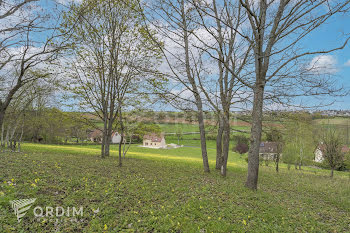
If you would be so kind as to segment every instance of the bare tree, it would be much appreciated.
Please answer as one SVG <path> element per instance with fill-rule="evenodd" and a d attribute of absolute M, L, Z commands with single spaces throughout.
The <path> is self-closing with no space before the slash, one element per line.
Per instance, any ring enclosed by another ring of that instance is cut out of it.
<path fill-rule="evenodd" d="M 31 108 L 34 103 L 43 96 L 47 99 L 50 94 L 51 96 L 56 88 L 51 84 L 46 84 L 43 78 L 40 83 L 37 81 L 30 82 L 25 85 L 16 93 L 12 99 L 11 103 L 8 108 L 4 119 L 1 134 L 1 145 L 4 151 L 6 144 L 8 149 L 12 151 L 16 151 L 16 145 L 18 145 L 19 151 L 24 131 L 24 127 L 25 115 L 27 111 Z M 41 75 L 40 73 L 36 72 L 31 72 L 26 75 Z M 47 80 L 53 81 L 53 79 L 49 78 Z M 4 137 L 5 133 L 7 135 Z"/>
<path fill-rule="evenodd" d="M 331 173 L 330 177 L 332 177 L 333 179 L 334 171 L 336 169 L 343 163 L 344 159 L 344 154 L 346 154 L 342 152 L 342 148 L 343 146 L 342 144 L 343 140 L 340 135 L 341 134 L 337 133 L 334 129 L 327 129 L 321 137 L 321 140 L 324 146 L 324 151 L 323 155 L 324 157 L 331 169 Z"/>
<path fill-rule="evenodd" d="M 17 92 L 24 86 L 29 83 L 46 76 L 52 72 L 48 69 L 41 76 L 35 75 L 31 75 L 29 71 L 39 68 L 43 71 L 45 66 L 52 62 L 56 59 L 58 52 L 64 48 L 64 43 L 58 40 L 61 35 L 56 26 L 47 22 L 55 22 L 58 18 L 53 19 L 54 15 L 46 12 L 41 9 L 37 0 L 33 0 L 13 1 L 9 0 L 0 2 L 0 6 L 2 9 L 0 16 L 0 31 L 1 35 L 0 42 L 0 123 L 2 126 L 6 111 Z"/>
<path fill-rule="evenodd" d="M 163 72 L 166 77 L 171 80 L 174 85 L 161 93 L 161 96 L 176 108 L 184 110 L 190 110 L 195 109 L 197 117 L 200 134 L 202 156 L 204 171 L 208 172 L 210 171 L 207 152 L 205 127 L 204 118 L 204 107 L 198 80 L 202 78 L 202 76 L 206 75 L 203 66 L 203 61 L 201 55 L 197 53 L 198 51 L 193 44 L 193 31 L 195 26 L 192 20 L 193 14 L 195 13 L 194 9 L 188 7 L 187 1 L 183 0 L 178 0 L 174 1 L 168 0 L 155 1 L 151 4 L 147 6 L 145 15 L 148 20 L 147 24 L 151 24 L 150 28 L 154 28 L 157 33 L 159 38 L 164 43 L 158 43 L 158 47 L 161 49 L 164 56 L 164 68 Z"/>
<path fill-rule="evenodd" d="M 317 67 L 303 64 L 305 58 L 316 55 L 329 53 L 344 48 L 348 41 L 348 39 L 341 45 L 337 48 L 331 48 L 327 50 L 310 51 L 301 47 L 302 42 L 306 39 L 308 35 L 330 19 L 333 16 L 348 10 L 349 1 L 330 1 L 326 0 L 310 1 L 297 0 L 295 1 L 287 0 L 273 1 L 263 0 L 259 1 L 239 0 L 250 23 L 238 31 L 245 40 L 249 42 L 253 50 L 255 78 L 248 80 L 240 80 L 252 89 L 254 94 L 252 116 L 251 140 L 249 153 L 248 172 L 246 186 L 251 189 L 257 189 L 259 165 L 259 148 L 261 139 L 262 125 L 262 115 L 264 99 L 270 99 L 274 98 L 279 102 L 300 96 L 327 95 L 331 94 L 337 91 L 329 77 L 323 78 L 314 74 Z"/>
<path fill-rule="evenodd" d="M 203 78 L 198 80 L 201 90 L 204 94 L 208 103 L 217 114 L 218 118 L 217 150 L 216 169 L 220 169 L 223 176 L 226 176 L 227 165 L 230 141 L 231 127 L 230 122 L 232 106 L 238 108 L 244 104 L 248 95 L 244 96 L 242 94 L 246 88 L 239 80 L 244 80 L 246 76 L 251 75 L 251 71 L 246 69 L 248 66 L 251 47 L 241 37 L 237 30 L 246 22 L 247 18 L 242 12 L 242 6 L 237 2 L 221 2 L 213 0 L 211 3 L 204 1 L 192 1 L 188 4 L 196 9 L 198 19 L 195 20 L 198 26 L 197 32 L 192 33 L 200 43 L 197 48 L 201 51 L 216 65 L 216 73 L 212 71 L 210 76 L 210 80 Z M 203 30 L 207 36 L 203 36 Z"/>

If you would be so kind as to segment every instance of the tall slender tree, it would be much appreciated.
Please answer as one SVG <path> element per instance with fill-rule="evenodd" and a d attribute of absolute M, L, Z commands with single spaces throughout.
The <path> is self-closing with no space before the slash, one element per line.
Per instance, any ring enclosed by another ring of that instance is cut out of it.
<path fill-rule="evenodd" d="M 319 74 L 315 75 L 316 66 L 303 65 L 303 59 L 307 59 L 308 57 L 327 53 L 344 48 L 349 39 L 345 38 L 343 43 L 336 48 L 330 48 L 327 50 L 310 50 L 302 48 L 302 44 L 309 35 L 335 15 L 347 11 L 349 6 L 349 1 L 330 1 L 326 0 L 310 1 L 297 0 L 295 1 L 287 0 L 273 1 L 263 0 L 257 1 L 239 0 L 249 21 L 247 25 L 240 30 L 240 33 L 253 49 L 255 78 L 248 82 L 244 82 L 251 87 L 254 94 L 253 102 L 252 117 L 251 139 L 248 164 L 248 174 L 246 182 L 246 186 L 251 189 L 257 190 L 259 165 L 259 148 L 261 139 L 264 99 L 271 98 L 276 98 L 280 102 L 287 99 L 299 96 L 328 95 L 337 91 L 332 82 L 328 78 L 322 78 Z"/>
<path fill-rule="evenodd" d="M 192 19 L 195 12 L 193 8 L 189 7 L 186 0 L 178 0 L 174 1 L 168 0 L 157 0 L 147 6 L 145 15 L 147 19 L 148 28 L 153 28 L 157 32 L 162 43 L 158 43 L 158 46 L 161 50 L 164 57 L 163 69 L 162 71 L 166 77 L 172 81 L 173 86 L 169 87 L 165 90 L 161 90 L 161 96 L 165 98 L 172 105 L 183 110 L 191 110 L 195 109 L 200 135 L 202 156 L 204 172 L 210 172 L 207 151 L 205 126 L 204 117 L 204 104 L 201 96 L 202 92 L 198 81 L 205 74 L 202 57 L 197 53 L 193 43 L 194 38 L 192 34 L 194 27 Z"/>

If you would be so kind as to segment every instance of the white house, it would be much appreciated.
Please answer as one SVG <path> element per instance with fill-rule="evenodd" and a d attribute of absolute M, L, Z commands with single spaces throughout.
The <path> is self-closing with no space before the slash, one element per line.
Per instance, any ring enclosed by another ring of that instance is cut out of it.
<path fill-rule="evenodd" d="M 143 140 L 143 147 L 154 148 L 166 148 L 167 146 L 165 140 L 164 134 L 158 135 L 154 133 L 150 134 L 144 135 Z"/>
<path fill-rule="evenodd" d="M 102 143 L 102 139 L 103 135 L 102 130 L 98 129 L 96 129 L 89 134 L 89 139 L 93 142 L 95 142 Z M 112 131 L 111 142 L 111 143 L 115 144 L 119 144 L 121 140 L 121 136 L 118 132 L 114 131 L 113 133 Z M 125 142 L 125 137 L 124 140 Z"/>
<path fill-rule="evenodd" d="M 115 131 L 115 132 L 112 133 L 111 142 L 114 144 L 119 144 L 121 141 L 121 134 L 119 134 L 119 133 Z M 124 140 L 125 142 L 125 137 Z"/>
<path fill-rule="evenodd" d="M 324 157 L 325 150 L 326 148 L 325 144 L 324 144 L 321 142 L 317 147 L 314 152 L 315 158 L 314 156 L 314 161 L 320 163 L 322 163 L 323 162 L 325 158 Z M 348 146 L 344 145 L 343 145 L 341 149 L 341 152 L 345 154 L 348 153 L 349 153 L 350 149 Z"/>
<path fill-rule="evenodd" d="M 324 160 L 323 153 L 323 149 L 322 151 L 321 147 L 323 145 L 319 146 L 315 149 L 314 154 L 315 155 L 314 160 L 315 162 L 322 163 Z"/>

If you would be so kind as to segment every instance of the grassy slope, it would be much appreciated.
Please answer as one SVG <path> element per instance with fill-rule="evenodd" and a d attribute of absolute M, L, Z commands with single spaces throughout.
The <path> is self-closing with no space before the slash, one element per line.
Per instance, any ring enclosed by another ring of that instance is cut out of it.
<path fill-rule="evenodd" d="M 20 231 L 45 232 L 53 229 L 53 224 L 46 222 L 34 222 L 29 213 L 19 225 L 8 203 L 9 200 L 34 197 L 38 198 L 36 205 L 45 206 L 84 206 L 84 224 L 61 223 L 61 232 L 102 232 L 105 227 L 111 232 L 136 230 L 140 232 L 155 231 L 165 232 L 169 231 L 194 232 L 241 232 L 245 231 L 260 232 L 350 232 L 350 187 L 348 178 L 341 173 L 336 173 L 336 178 L 332 180 L 328 178 L 328 171 L 317 171 L 316 175 L 313 170 L 295 171 L 282 168 L 280 174 L 276 174 L 272 167 L 260 167 L 259 192 L 253 192 L 244 188 L 244 182 L 246 174 L 246 162 L 234 154 L 230 154 L 229 170 L 227 178 L 222 178 L 214 171 L 208 175 L 202 173 L 199 148 L 183 148 L 175 150 L 153 150 L 133 147 L 122 168 L 117 167 L 117 158 L 100 159 L 95 156 L 99 151 L 98 146 L 56 146 L 25 144 L 24 149 L 29 154 L 1 154 L 0 165 L 0 232 Z M 212 161 L 215 157 L 215 150 L 209 150 L 209 156 Z M 94 216 L 91 210 L 100 207 L 100 213 Z M 16 186 L 6 184 L 12 179 Z"/>

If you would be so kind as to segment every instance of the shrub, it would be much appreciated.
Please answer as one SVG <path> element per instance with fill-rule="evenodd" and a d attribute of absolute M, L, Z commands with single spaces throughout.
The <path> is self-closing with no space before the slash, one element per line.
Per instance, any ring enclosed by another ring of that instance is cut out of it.
<path fill-rule="evenodd" d="M 237 152 L 241 155 L 247 153 L 249 149 L 248 145 L 244 143 L 240 143 L 236 145 L 233 149 L 233 151 Z"/>

